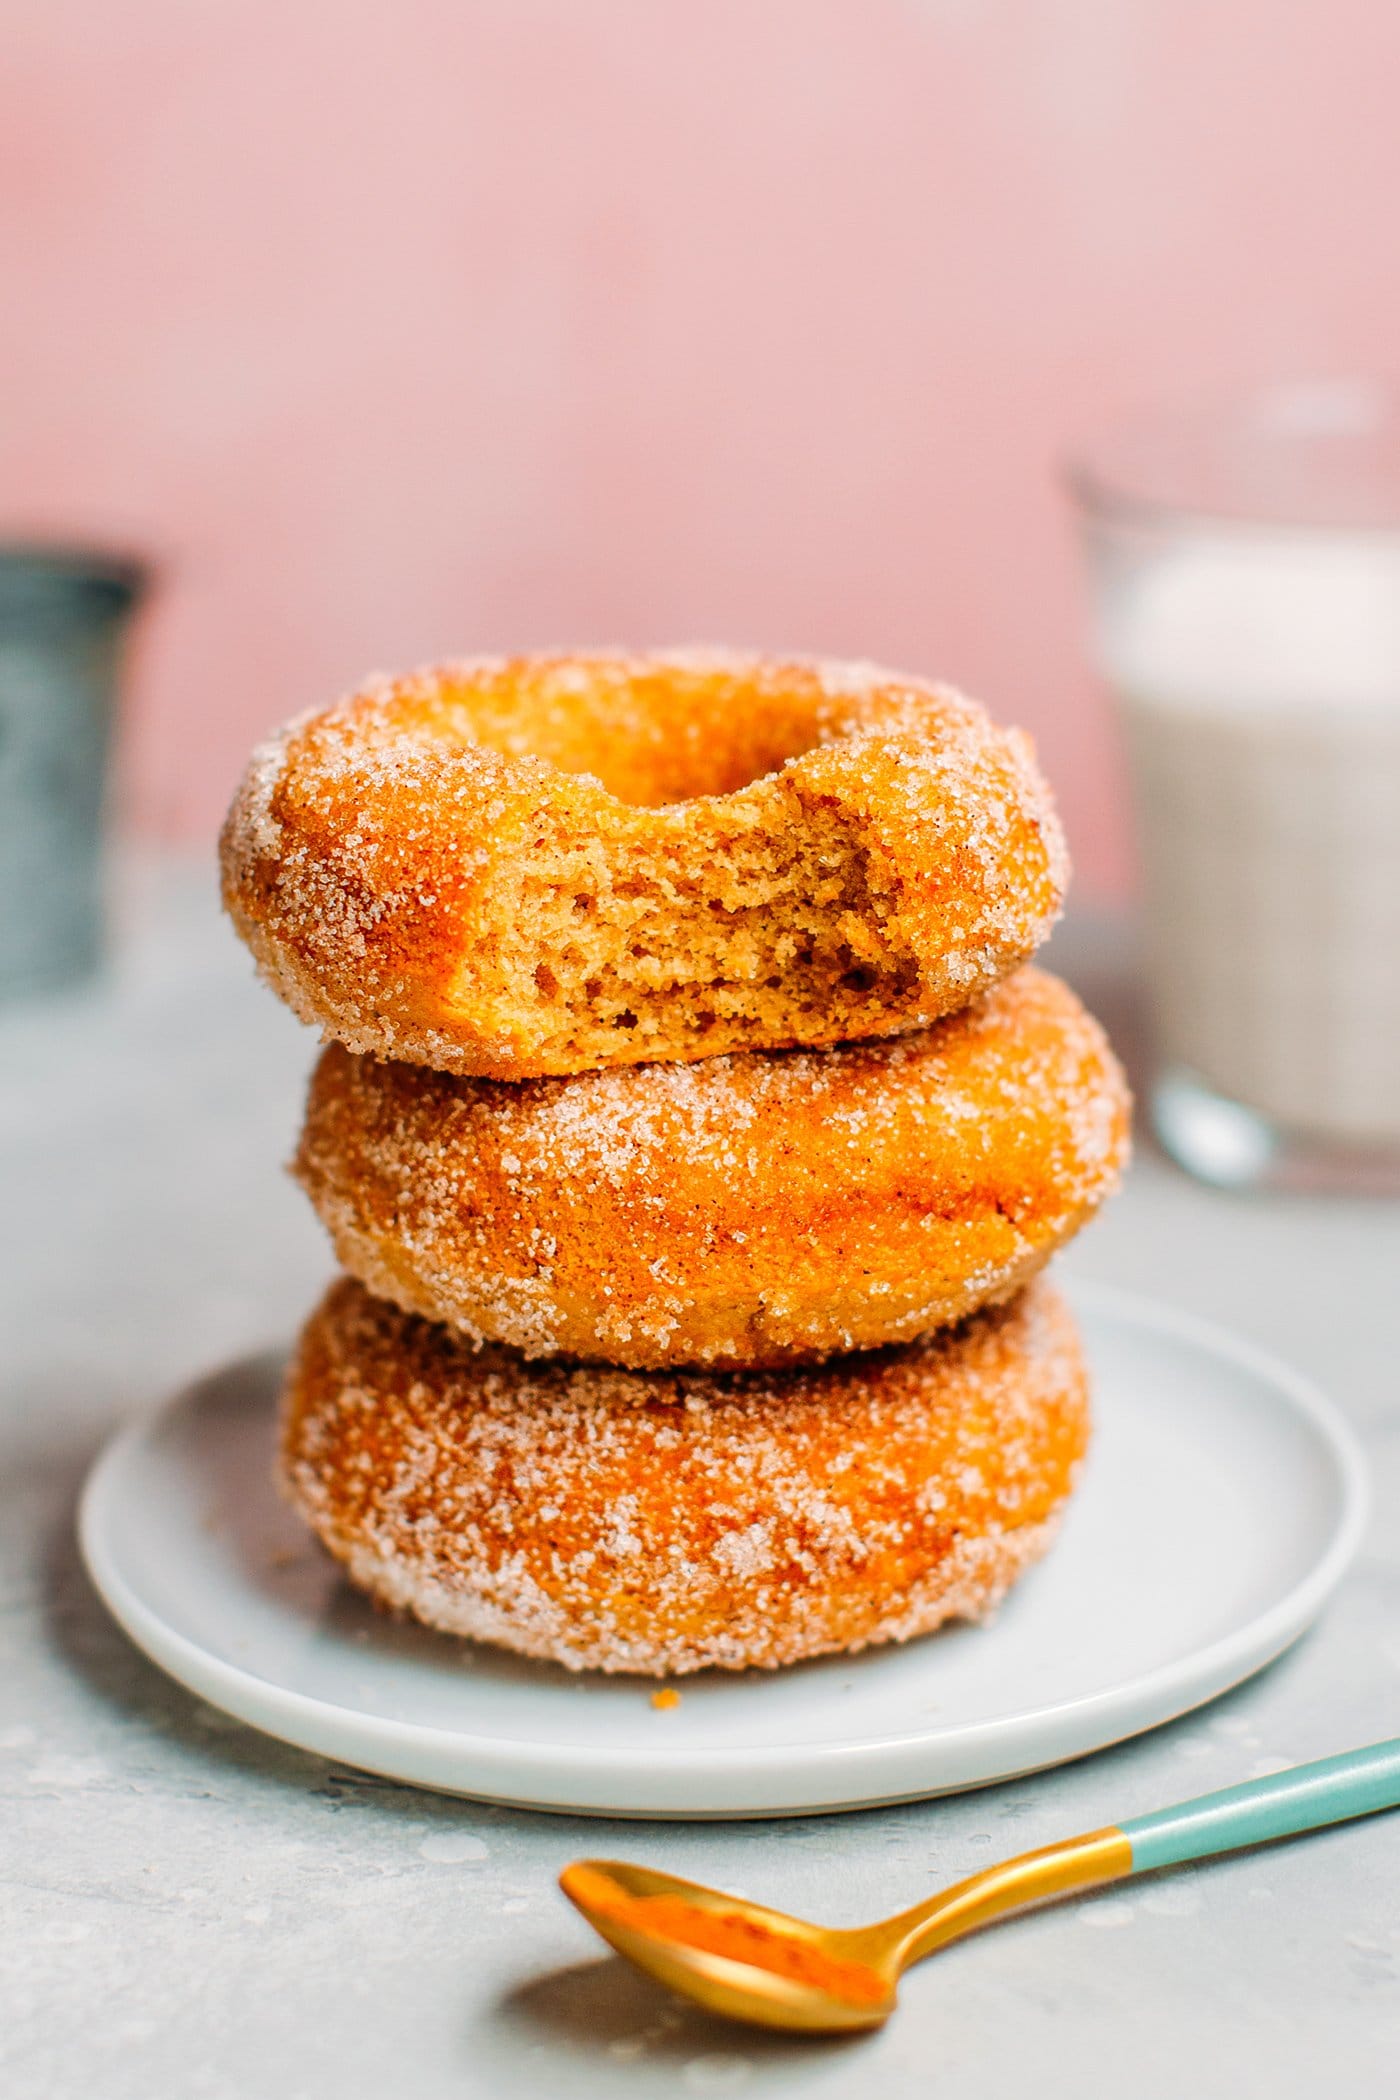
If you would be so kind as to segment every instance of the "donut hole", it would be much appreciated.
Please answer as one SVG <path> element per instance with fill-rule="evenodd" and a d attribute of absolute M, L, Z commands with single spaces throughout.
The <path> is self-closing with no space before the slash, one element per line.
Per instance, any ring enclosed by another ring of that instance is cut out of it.
<path fill-rule="evenodd" d="M 542 660 L 504 667 L 492 677 L 476 673 L 442 695 L 443 727 L 466 743 L 482 745 L 513 758 L 533 757 L 563 772 L 596 780 L 624 805 L 652 809 L 732 794 L 775 772 L 829 736 L 830 703 L 819 680 L 811 677 L 778 693 L 760 681 L 754 667 L 737 660 L 731 665 L 699 655 L 650 663 L 600 659 Z"/>

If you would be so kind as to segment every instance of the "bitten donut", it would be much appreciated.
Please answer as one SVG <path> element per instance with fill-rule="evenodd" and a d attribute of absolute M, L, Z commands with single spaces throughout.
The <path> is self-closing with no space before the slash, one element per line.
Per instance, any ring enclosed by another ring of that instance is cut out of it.
<path fill-rule="evenodd" d="M 327 1048 L 313 1077 L 295 1171 L 329 1231 L 339 1262 L 378 1294 L 479 1341 L 504 1341 L 534 1358 L 559 1353 L 636 1367 L 770 1365 L 915 1338 L 1015 1291 L 1082 1225 L 1116 1183 L 1129 1143 L 1127 1087 L 1102 1033 L 1066 985 L 1027 967 L 966 1011 L 896 1040 L 817 1051 L 757 1053 L 512 1084 L 448 1077 Z"/>
<path fill-rule="evenodd" d="M 892 1034 L 958 1009 L 1031 954 L 1057 914 L 1066 872 L 1062 835 L 1028 740 L 956 693 L 866 667 L 680 654 L 648 659 L 561 656 L 461 663 L 374 685 L 328 711 L 294 722 L 253 755 L 221 841 L 225 903 L 271 984 L 299 1014 L 353 1050 L 455 1073 L 507 1079 Z"/>
<path fill-rule="evenodd" d="M 1049 1543 L 1088 1441 L 1086 1377 L 1071 1315 L 1046 1283 L 932 1341 L 801 1370 L 718 1376 L 532 1366 L 505 1350 L 470 1351 L 443 1329 L 401 1312 L 342 1279 L 310 1320 L 291 1369 L 282 1420 L 281 1477 L 290 1499 L 357 1586 L 427 1625 L 579 1669 L 660 1674 L 778 1664 L 926 1633 L 947 1619 L 982 1617 Z"/>

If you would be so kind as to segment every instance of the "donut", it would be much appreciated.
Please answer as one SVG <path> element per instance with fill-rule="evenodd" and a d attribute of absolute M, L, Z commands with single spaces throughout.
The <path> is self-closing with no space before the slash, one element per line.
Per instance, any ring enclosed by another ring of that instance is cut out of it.
<path fill-rule="evenodd" d="M 428 1626 L 578 1669 L 670 1675 L 712 1667 L 764 1667 L 924 1634 L 948 1619 L 983 1617 L 1049 1544 L 1087 1444 L 1089 1416 L 1085 1374 L 1072 1317 L 1046 1281 L 931 1341 L 793 1370 L 723 1375 L 535 1365 L 500 1347 L 474 1352 L 442 1328 L 401 1311 L 342 1278 L 310 1318 L 290 1369 L 281 1427 L 280 1480 L 292 1503 L 359 1589 Z"/>
<path fill-rule="evenodd" d="M 314 1073 L 294 1171 L 328 1230 L 340 1264 L 380 1295 L 478 1341 L 504 1342 L 535 1358 L 563 1354 L 639 1368 L 768 1366 L 911 1339 L 1014 1292 L 1084 1223 L 1116 1183 L 1127 1151 L 1129 1097 L 1104 1035 L 1065 984 L 1025 967 L 964 1012 L 897 1039 L 816 1051 L 757 1052 L 511 1084 L 446 1076 L 326 1048 Z"/>
<path fill-rule="evenodd" d="M 643 658 L 564 655 L 464 662 L 373 684 L 330 710 L 297 720 L 255 752 L 222 833 L 224 902 L 266 977 L 296 1012 L 354 1051 L 464 1075 L 508 1079 L 900 1033 L 962 1006 L 1032 954 L 1057 914 L 1067 870 L 1061 832 L 1026 736 L 995 727 L 981 708 L 952 691 L 870 668 L 696 654 Z"/>

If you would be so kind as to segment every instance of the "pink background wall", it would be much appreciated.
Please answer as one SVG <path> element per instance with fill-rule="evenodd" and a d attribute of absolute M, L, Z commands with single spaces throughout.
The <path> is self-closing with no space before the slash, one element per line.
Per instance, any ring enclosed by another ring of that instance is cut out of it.
<path fill-rule="evenodd" d="M 0 18 L 0 526 L 114 536 L 152 549 L 167 571 L 135 668 L 125 757 L 128 804 L 147 829 L 207 834 L 257 731 L 376 668 L 466 649 L 576 640 L 715 640 L 863 654 L 954 677 L 1035 730 L 1056 778 L 1089 890 L 1121 879 L 1123 829 L 1109 728 L 1083 668 L 1073 547 L 1050 469 L 1063 440 L 1125 400 L 1220 379 L 1386 366 L 1400 321 L 1400 7 L 1376 0 L 650 0 L 6 0 Z"/>

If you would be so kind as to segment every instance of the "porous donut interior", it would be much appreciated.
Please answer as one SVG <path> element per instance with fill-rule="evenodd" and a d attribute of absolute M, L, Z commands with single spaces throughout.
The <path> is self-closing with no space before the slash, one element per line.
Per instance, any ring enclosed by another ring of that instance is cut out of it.
<path fill-rule="evenodd" d="M 634 1034 L 638 1051 L 658 1033 L 702 1038 L 722 1023 L 727 1045 L 748 1031 L 760 1039 L 837 1007 L 857 1033 L 907 992 L 917 973 L 914 959 L 879 936 L 882 914 L 863 852 L 841 814 L 802 807 L 780 769 L 836 732 L 813 703 L 822 690 L 767 689 L 756 695 L 705 657 L 691 670 L 674 658 L 662 669 L 637 664 L 540 667 L 528 685 L 485 679 L 443 697 L 443 729 L 511 756 L 529 756 L 603 787 L 612 803 L 561 814 L 532 842 L 501 902 L 498 961 L 503 975 L 525 998 L 497 1015 L 503 1034 L 545 1035 L 562 1060 L 585 1062 L 621 1033 Z M 463 1006 L 477 1002 L 481 957 L 466 957 L 459 986 Z"/>
<path fill-rule="evenodd" d="M 781 792 L 748 798 L 743 808 L 689 805 L 673 827 L 655 816 L 644 838 L 618 840 L 602 850 L 596 832 L 554 839 L 525 866 L 503 933 L 503 961 L 512 980 L 531 987 L 528 1004 L 506 1022 L 544 1030 L 562 1052 L 581 1056 L 619 1030 L 646 1038 L 660 1028 L 701 1038 L 722 1022 L 731 1045 L 737 1028 L 763 1039 L 801 1025 L 802 1015 L 845 1015 L 851 1034 L 879 1027 L 892 1002 L 904 1002 L 918 974 L 913 956 L 882 937 L 884 916 L 862 851 L 853 849 L 848 825 L 809 819 L 798 828 L 781 808 L 767 817 L 763 804 L 785 800 Z"/>
<path fill-rule="evenodd" d="M 717 1033 L 719 1046 L 887 1032 L 893 1012 L 909 1025 L 921 970 L 895 912 L 896 887 L 881 878 L 844 801 L 815 792 L 789 762 L 850 739 L 849 696 L 816 677 L 753 680 L 751 666 L 673 659 L 657 666 L 537 667 L 526 689 L 480 680 L 446 717 L 477 743 L 601 783 L 607 799 L 564 804 L 519 858 L 517 879 L 503 888 L 497 960 L 505 979 L 525 996 L 496 1013 L 502 1035 L 547 1038 L 558 1069 L 615 1060 L 618 1034 L 633 1036 L 632 1055 L 642 1059 L 678 1036 L 695 1043 Z M 480 953 L 466 957 L 459 983 L 463 1008 L 479 1000 Z M 910 718 L 892 698 L 879 729 L 886 735 L 909 731 Z"/>

